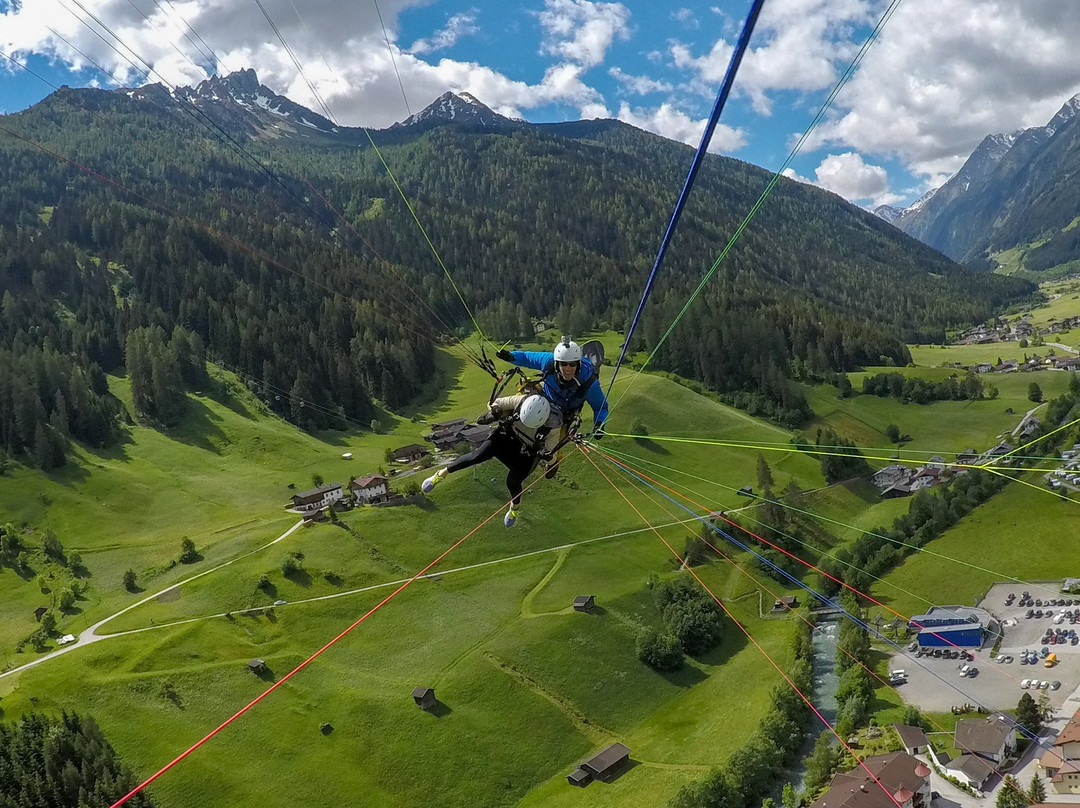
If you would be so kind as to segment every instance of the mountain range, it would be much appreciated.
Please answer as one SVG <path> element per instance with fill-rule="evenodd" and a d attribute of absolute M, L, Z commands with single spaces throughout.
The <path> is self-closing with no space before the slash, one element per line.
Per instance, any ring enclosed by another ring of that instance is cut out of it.
<path fill-rule="evenodd" d="M 240 371 L 270 407 L 311 429 L 373 418 L 375 402 L 395 409 L 432 382 L 435 346 L 474 330 L 473 317 L 494 340 L 532 339 L 532 321 L 544 319 L 575 335 L 626 325 L 635 309 L 693 150 L 612 119 L 535 125 L 498 115 L 473 97 L 447 94 L 402 123 L 381 131 L 344 127 L 271 91 L 247 69 L 188 88 L 62 89 L 29 110 L 0 118 L 10 137 L 0 139 L 0 294 L 21 302 L 1 310 L 0 351 L 44 345 L 64 362 L 110 371 L 123 363 L 133 332 L 149 357 L 174 353 L 168 334 L 187 346 L 196 336 L 210 355 Z M 1028 282 L 970 271 L 829 192 L 781 178 L 708 283 L 694 291 L 771 182 L 770 172 L 731 158 L 707 155 L 631 348 L 655 353 L 653 365 L 696 379 L 761 415 L 795 425 L 809 417 L 809 407 L 787 379 L 910 360 L 905 342 L 942 341 L 947 328 L 979 322 L 1033 290 Z M 691 297 L 697 300 L 667 338 L 669 327 Z M 38 411 L 46 423 L 55 406 L 43 398 Z M 33 422 L 25 421 L 22 441 L 33 443 Z"/>
<path fill-rule="evenodd" d="M 905 210 L 884 206 L 874 211 L 885 220 L 959 262 L 973 267 L 1061 274 L 1080 271 L 1080 114 L 1080 94 L 1068 100 L 1046 125 L 1007 134 L 988 134 L 956 175 Z"/>

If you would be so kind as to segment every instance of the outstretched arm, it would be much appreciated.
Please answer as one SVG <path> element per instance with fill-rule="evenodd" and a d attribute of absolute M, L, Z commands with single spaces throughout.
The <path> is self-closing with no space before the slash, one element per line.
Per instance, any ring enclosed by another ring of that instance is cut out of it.
<path fill-rule="evenodd" d="M 512 359 L 508 360 L 517 366 L 538 370 L 542 370 L 553 358 L 552 352 L 522 351 L 517 350 L 510 352 Z"/>

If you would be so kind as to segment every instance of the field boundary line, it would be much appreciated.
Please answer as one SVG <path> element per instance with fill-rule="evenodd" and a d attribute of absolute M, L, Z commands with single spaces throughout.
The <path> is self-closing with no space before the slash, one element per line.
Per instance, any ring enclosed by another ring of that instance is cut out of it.
<path fill-rule="evenodd" d="M 493 666 L 552 704 L 569 719 L 581 733 L 597 743 L 618 741 L 621 736 L 606 728 L 592 721 L 574 705 L 562 697 L 550 691 L 540 683 L 524 672 L 509 663 L 499 659 L 489 652 L 484 652 L 481 656 Z"/>

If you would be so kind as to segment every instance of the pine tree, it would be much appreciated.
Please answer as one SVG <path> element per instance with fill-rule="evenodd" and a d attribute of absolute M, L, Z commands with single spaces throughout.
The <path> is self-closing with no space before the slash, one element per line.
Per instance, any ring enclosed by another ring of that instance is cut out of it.
<path fill-rule="evenodd" d="M 1038 770 L 1033 773 L 1028 792 L 1028 798 L 1032 804 L 1040 804 L 1045 802 L 1047 794 L 1043 781 L 1038 772 Z"/>

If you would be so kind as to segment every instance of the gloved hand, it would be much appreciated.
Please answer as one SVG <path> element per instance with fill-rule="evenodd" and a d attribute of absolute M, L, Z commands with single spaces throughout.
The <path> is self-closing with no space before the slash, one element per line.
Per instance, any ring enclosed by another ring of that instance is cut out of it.
<path fill-rule="evenodd" d="M 483 413 L 476 418 L 476 423 L 479 425 L 485 425 L 493 423 L 497 420 L 496 416 L 489 410 Z"/>
<path fill-rule="evenodd" d="M 505 349 L 501 349 L 496 352 L 496 357 L 504 361 L 509 362 L 513 362 L 513 356 L 511 352 Z"/>

